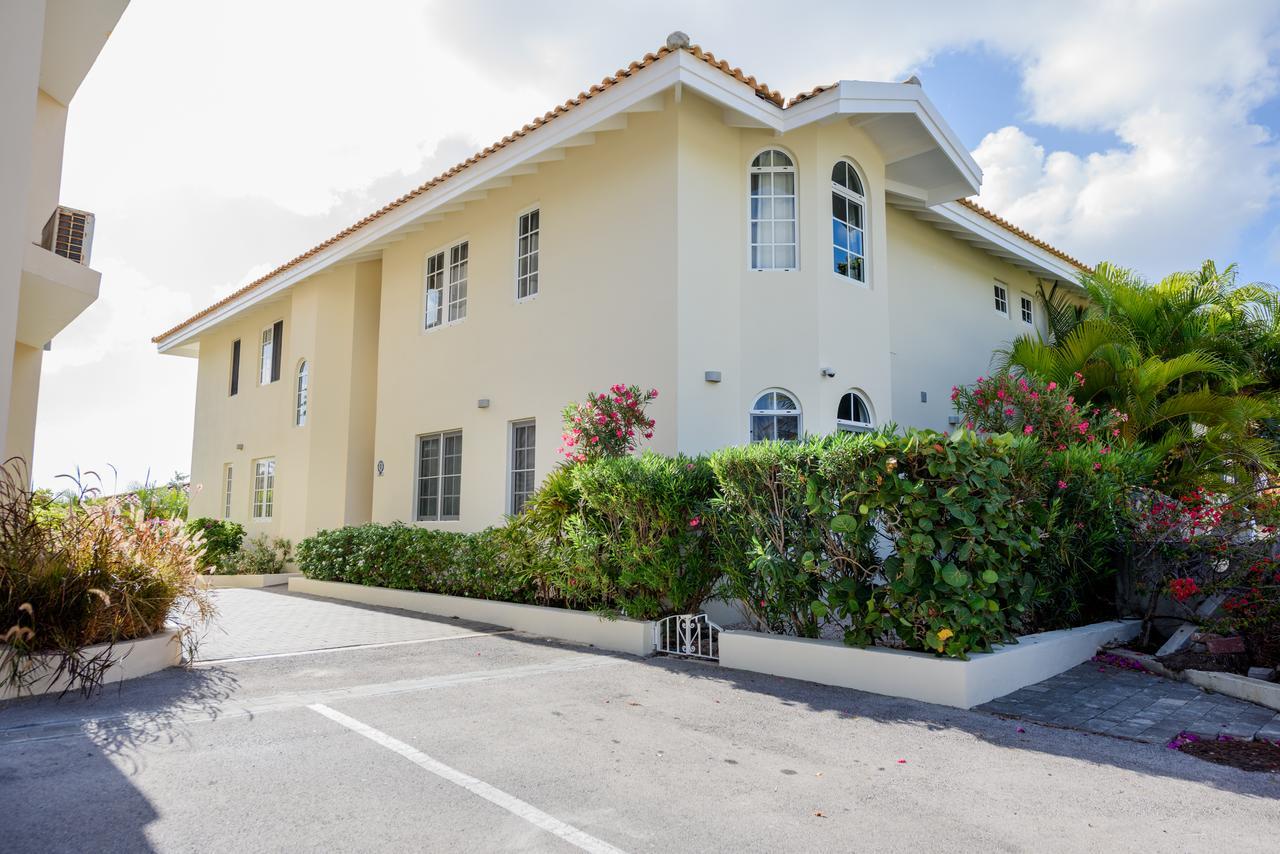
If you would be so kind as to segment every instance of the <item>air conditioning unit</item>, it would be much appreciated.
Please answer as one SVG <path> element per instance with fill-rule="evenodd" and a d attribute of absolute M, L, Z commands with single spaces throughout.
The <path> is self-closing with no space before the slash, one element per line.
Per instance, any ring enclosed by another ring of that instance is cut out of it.
<path fill-rule="evenodd" d="M 43 228 L 41 245 L 43 248 L 83 265 L 89 265 L 95 214 L 59 205 Z"/>

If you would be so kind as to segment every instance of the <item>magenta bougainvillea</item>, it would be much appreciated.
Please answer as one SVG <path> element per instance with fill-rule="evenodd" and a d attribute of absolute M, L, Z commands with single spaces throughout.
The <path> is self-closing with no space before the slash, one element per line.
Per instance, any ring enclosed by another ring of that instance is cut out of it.
<path fill-rule="evenodd" d="M 626 456 L 633 452 L 641 439 L 652 439 L 656 421 L 645 412 L 648 404 L 658 397 L 658 389 L 642 390 L 639 386 L 615 384 L 607 392 L 589 394 L 584 402 L 568 404 L 563 411 L 564 427 L 560 452 L 569 462 L 578 463 L 606 457 Z"/>

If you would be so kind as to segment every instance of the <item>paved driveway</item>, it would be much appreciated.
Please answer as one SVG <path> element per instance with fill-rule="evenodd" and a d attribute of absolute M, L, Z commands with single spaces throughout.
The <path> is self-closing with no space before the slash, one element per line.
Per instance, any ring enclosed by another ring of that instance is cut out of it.
<path fill-rule="evenodd" d="M 374 623 L 342 649 L 207 664 L 155 674 L 95 700 L 22 701 L 0 708 L 0 848 L 17 851 L 314 851 L 318 850 L 545 851 L 892 851 L 1273 850 L 1280 780 L 1216 766 L 1159 746 L 1040 726 L 969 712 L 665 659 L 641 660 L 510 634 L 459 633 L 453 621 L 424 620 L 415 643 L 361 647 L 379 635 L 378 612 L 355 608 Z M 241 607 L 265 608 L 281 622 L 313 602 L 260 590 L 226 602 L 228 619 Z"/>

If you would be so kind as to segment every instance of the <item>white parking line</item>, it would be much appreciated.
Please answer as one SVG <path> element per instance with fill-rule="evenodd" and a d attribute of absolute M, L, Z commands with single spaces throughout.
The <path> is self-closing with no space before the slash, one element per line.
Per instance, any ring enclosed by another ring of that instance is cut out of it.
<path fill-rule="evenodd" d="M 381 648 L 478 637 L 484 637 L 512 633 L 513 629 L 503 629 L 490 632 L 472 632 L 443 636 L 399 641 L 349 645 L 279 653 L 271 653 L 219 659 L 204 659 L 198 660 L 189 666 L 196 667 L 241 662 L 314 655 L 328 653 Z"/>
<path fill-rule="evenodd" d="M 311 704 L 308 708 L 371 740 L 403 756 L 426 770 L 479 796 L 538 827 L 555 835 L 583 850 L 603 854 L 622 854 L 621 850 L 568 824 L 493 786 L 444 764 L 411 746 L 385 733 L 322 704 Z"/>

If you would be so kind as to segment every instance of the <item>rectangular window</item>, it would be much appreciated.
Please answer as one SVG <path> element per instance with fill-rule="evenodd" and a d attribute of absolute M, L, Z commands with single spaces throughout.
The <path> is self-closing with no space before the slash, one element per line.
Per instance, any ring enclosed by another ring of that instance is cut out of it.
<path fill-rule="evenodd" d="M 442 301 L 445 259 L 445 252 L 438 252 L 427 257 L 425 272 L 425 298 L 426 302 L 425 315 L 425 328 L 430 329 L 440 326 L 442 322 Z"/>
<path fill-rule="evenodd" d="M 527 299 L 537 295 L 539 288 L 539 257 L 540 211 L 535 210 L 519 216 L 518 225 L 517 256 L 517 300 Z"/>
<path fill-rule="evenodd" d="M 442 521 L 457 520 L 460 515 L 461 469 L 462 457 L 462 435 L 460 431 L 424 435 L 418 437 L 417 503 L 415 517 L 418 521 Z"/>
<path fill-rule="evenodd" d="M 995 310 L 999 313 L 1007 317 L 1009 308 L 1008 305 L 1008 299 L 1007 288 L 1002 284 L 998 282 L 994 284 L 994 300 Z"/>
<path fill-rule="evenodd" d="M 535 457 L 536 429 L 534 420 L 512 422 L 511 429 L 510 500 L 509 512 L 512 516 L 520 513 L 535 489 Z"/>
<path fill-rule="evenodd" d="M 467 310 L 468 243 L 464 241 L 450 248 L 448 275 L 448 299 L 447 312 L 448 322 L 452 323 L 465 319 Z"/>
<path fill-rule="evenodd" d="M 272 518 L 274 502 L 275 458 L 263 458 L 254 461 L 254 478 L 252 515 L 255 520 L 267 520 Z"/>
<path fill-rule="evenodd" d="M 241 350 L 241 339 L 236 339 L 232 345 L 230 376 L 229 395 L 234 396 L 238 394 Z"/>
<path fill-rule="evenodd" d="M 223 492 L 223 519 L 231 519 L 232 505 L 233 468 L 231 464 L 224 465 Z"/>
<path fill-rule="evenodd" d="M 279 380 L 283 350 L 282 344 L 283 332 L 283 321 L 278 321 L 262 331 L 260 360 L 260 369 L 259 382 L 264 385 Z"/>
<path fill-rule="evenodd" d="M 1033 303 L 1031 298 L 1024 294 L 1020 298 L 1020 311 L 1023 322 L 1030 325 L 1034 325 L 1034 320 Z"/>

